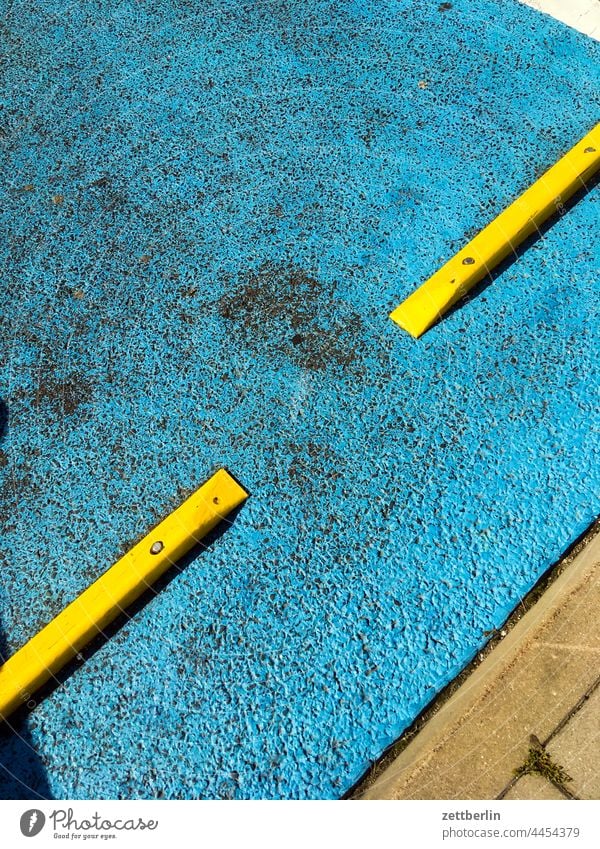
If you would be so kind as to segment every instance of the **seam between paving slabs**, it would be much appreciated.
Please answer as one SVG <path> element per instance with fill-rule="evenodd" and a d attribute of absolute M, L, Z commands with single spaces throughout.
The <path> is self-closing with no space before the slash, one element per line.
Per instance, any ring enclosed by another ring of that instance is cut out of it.
<path fill-rule="evenodd" d="M 571 707 L 543 741 L 532 740 L 533 745 L 531 751 L 542 750 L 540 751 L 545 752 L 548 745 L 560 732 L 578 713 L 598 688 L 600 685 L 600 675 L 582 695 L 575 704 Z M 558 790 L 567 798 L 572 799 L 578 799 L 565 785 L 563 781 L 558 781 L 550 776 L 544 776 Z M 508 783 L 502 791 L 498 794 L 497 799 L 504 799 L 509 792 L 527 772 L 519 771 Z"/>

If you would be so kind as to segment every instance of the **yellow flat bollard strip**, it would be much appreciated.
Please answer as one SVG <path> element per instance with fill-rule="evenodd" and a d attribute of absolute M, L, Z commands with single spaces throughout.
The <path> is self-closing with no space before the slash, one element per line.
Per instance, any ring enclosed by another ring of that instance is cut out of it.
<path fill-rule="evenodd" d="M 5 719 L 19 706 L 30 701 L 33 693 L 51 678 L 92 639 L 96 636 L 165 572 L 234 509 L 245 501 L 249 494 L 222 468 L 111 567 L 95 582 L 0 667 L 0 718 Z"/>
<path fill-rule="evenodd" d="M 487 226 L 470 242 L 391 313 L 389 318 L 417 339 L 428 329 L 454 304 L 554 213 L 562 211 L 564 202 L 586 183 L 600 167 L 600 124 L 598 124 L 514 202 Z"/>

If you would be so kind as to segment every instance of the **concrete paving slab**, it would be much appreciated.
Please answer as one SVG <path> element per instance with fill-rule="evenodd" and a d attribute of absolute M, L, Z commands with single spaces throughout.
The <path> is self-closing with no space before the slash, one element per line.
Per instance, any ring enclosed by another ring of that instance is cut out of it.
<path fill-rule="evenodd" d="M 554 17 L 572 27 L 600 41 L 600 0 L 560 0 L 521 0 L 524 4 Z"/>
<path fill-rule="evenodd" d="M 600 687 L 598 687 L 580 709 L 569 720 L 565 726 L 548 745 L 547 749 L 553 760 L 561 764 L 567 771 L 573 780 L 568 785 L 570 791 L 582 799 L 600 799 L 600 751 L 598 745 L 600 741 Z"/>
<path fill-rule="evenodd" d="M 598 645 L 600 623 L 595 613 L 600 602 L 600 537 L 596 535 L 465 683 L 426 725 L 398 757 L 359 797 L 367 799 L 383 798 L 406 799 L 495 798 L 511 783 L 515 770 L 527 757 L 532 733 L 545 740 L 592 686 L 600 668 Z"/>
<path fill-rule="evenodd" d="M 511 800 L 565 800 L 567 797 L 550 782 L 539 776 L 533 775 L 526 775 L 519 779 L 517 783 L 511 788 L 504 798 Z"/>

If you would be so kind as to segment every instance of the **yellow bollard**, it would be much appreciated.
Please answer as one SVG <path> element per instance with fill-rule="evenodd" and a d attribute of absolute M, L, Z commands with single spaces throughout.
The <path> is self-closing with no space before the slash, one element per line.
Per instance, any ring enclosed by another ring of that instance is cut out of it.
<path fill-rule="evenodd" d="M 224 518 L 247 498 L 248 493 L 222 468 L 147 535 L 0 667 L 0 718 L 5 719 L 19 706 L 30 701 L 33 693 L 50 679 L 85 646 L 159 578 L 166 570 L 183 556 Z"/>
<path fill-rule="evenodd" d="M 389 315 L 391 319 L 417 339 L 438 320 L 455 303 L 515 249 L 555 212 L 560 212 L 565 201 L 586 183 L 600 167 L 600 124 L 598 124 L 514 202 L 487 226 L 470 242 L 414 292 Z"/>

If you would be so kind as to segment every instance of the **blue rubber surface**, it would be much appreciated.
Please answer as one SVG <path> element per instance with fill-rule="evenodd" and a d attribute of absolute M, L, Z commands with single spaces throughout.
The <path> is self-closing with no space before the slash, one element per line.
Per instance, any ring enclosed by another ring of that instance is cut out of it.
<path fill-rule="evenodd" d="M 598 460 L 598 189 L 592 191 L 488 287 L 416 343 L 387 319 L 389 311 L 597 122 L 600 45 L 515 2 L 390 0 L 376 2 L 157 0 L 16 3 L 2 3 L 2 230 L 1 397 L 5 422 L 0 455 L 3 528 L 0 619 L 7 653 L 16 649 L 217 467 L 225 464 L 253 494 L 233 524 L 10 734 L 0 736 L 1 794 L 60 797 L 333 797 L 340 796 L 470 658 L 539 576 L 600 512 Z"/>

